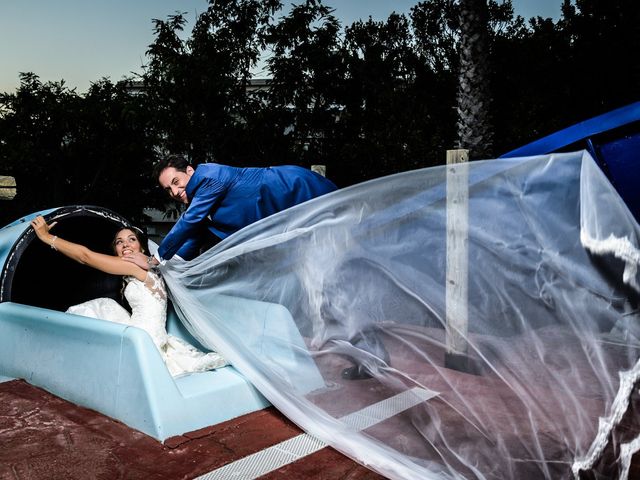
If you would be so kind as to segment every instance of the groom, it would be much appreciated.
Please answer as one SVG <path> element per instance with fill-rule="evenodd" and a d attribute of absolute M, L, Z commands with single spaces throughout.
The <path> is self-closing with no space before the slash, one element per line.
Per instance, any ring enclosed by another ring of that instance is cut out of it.
<path fill-rule="evenodd" d="M 331 181 L 312 171 L 298 166 L 282 166 L 263 168 L 239 168 L 213 163 L 200 164 L 195 168 L 182 155 L 169 155 L 160 160 L 154 169 L 154 175 L 163 189 L 176 201 L 188 205 L 187 209 L 178 220 L 159 246 L 158 255 L 163 260 L 170 259 L 176 254 L 187 260 L 197 256 L 202 248 L 211 245 L 250 224 L 275 213 L 337 189 Z"/>

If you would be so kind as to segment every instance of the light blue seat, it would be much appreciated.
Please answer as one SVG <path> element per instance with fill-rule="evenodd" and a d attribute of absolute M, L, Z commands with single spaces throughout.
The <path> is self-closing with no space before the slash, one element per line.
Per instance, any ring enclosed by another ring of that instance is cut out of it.
<path fill-rule="evenodd" d="M 214 371 L 198 373 L 172 378 L 150 337 L 142 330 L 117 324 L 35 307 L 6 302 L 0 304 L 0 374 L 25 380 L 72 402 L 95 410 L 116 419 L 161 441 L 171 437 L 221 422 L 268 406 L 269 402 L 231 366 Z"/>

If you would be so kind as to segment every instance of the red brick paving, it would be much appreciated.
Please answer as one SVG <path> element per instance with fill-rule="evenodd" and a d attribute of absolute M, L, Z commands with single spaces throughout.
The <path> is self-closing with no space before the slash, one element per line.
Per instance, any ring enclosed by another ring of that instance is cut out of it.
<path fill-rule="evenodd" d="M 190 479 L 214 470 L 226 464 L 302 433 L 296 426 L 271 407 L 236 419 L 170 439 L 164 444 L 115 420 L 88 409 L 73 404 L 20 380 L 0 383 L 0 480 L 89 479 Z M 320 451 L 262 477 L 272 480 L 283 478 L 325 479 L 378 480 L 382 477 L 345 457 L 331 448 L 325 448 Z"/>
<path fill-rule="evenodd" d="M 0 383 L 0 480 L 83 479 L 191 479 L 302 433 L 296 426 L 272 407 L 236 419 L 169 439 L 163 444 L 144 434 L 96 412 L 73 404 L 20 380 Z M 379 480 L 383 477 L 350 460 L 331 448 L 325 448 L 320 451 L 266 475 L 262 479 Z M 632 440 L 640 430 L 640 393 L 635 388 L 631 400 L 631 406 L 622 422 L 609 437 L 607 448 L 592 472 L 583 472 L 580 480 L 600 480 L 617 477 L 619 466 L 616 461 L 620 444 Z M 630 479 L 640 479 L 640 459 L 636 454 L 631 465 Z M 352 403 L 356 395 L 347 395 Z M 373 392 L 382 387 L 368 389 Z"/>

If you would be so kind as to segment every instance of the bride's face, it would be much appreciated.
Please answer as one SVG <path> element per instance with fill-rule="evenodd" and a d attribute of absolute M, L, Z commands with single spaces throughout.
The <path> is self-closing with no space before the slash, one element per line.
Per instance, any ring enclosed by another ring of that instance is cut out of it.
<path fill-rule="evenodd" d="M 114 242 L 114 247 L 116 255 L 120 257 L 133 253 L 142 252 L 142 247 L 138 238 L 132 230 L 128 229 L 123 229 L 117 233 Z"/>

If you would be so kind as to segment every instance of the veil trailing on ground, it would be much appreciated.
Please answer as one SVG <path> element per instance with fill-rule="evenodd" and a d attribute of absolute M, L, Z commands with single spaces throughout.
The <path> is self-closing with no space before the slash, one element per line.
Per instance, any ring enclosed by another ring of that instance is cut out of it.
<path fill-rule="evenodd" d="M 473 162 L 456 170 L 464 174 L 463 195 L 449 202 L 449 211 L 463 212 L 447 226 L 447 166 L 411 171 L 353 186 L 284 211 L 241 230 L 191 262 L 169 262 L 161 267 L 179 314 L 197 339 L 222 353 L 280 410 L 309 433 L 389 478 L 558 479 L 595 469 L 609 476 L 626 476 L 632 454 L 640 447 L 634 429 L 620 427 L 637 395 L 632 388 L 640 374 L 640 327 L 638 315 L 638 224 L 587 152 L 524 158 Z M 242 321 L 230 324 L 221 312 L 221 306 L 240 309 Z M 371 378 L 347 379 L 352 365 Z"/>

